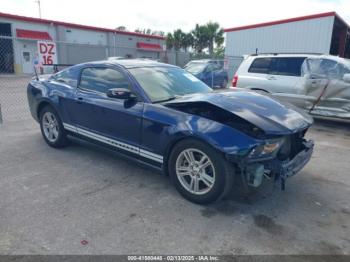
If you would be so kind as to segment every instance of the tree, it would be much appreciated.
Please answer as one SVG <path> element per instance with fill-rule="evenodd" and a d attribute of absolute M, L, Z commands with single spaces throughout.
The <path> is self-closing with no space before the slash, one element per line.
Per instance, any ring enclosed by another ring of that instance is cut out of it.
<path fill-rule="evenodd" d="M 115 29 L 117 30 L 122 31 L 127 31 L 127 28 L 124 26 L 119 26 Z"/>
<path fill-rule="evenodd" d="M 211 56 L 213 56 L 214 52 L 214 48 L 215 44 L 219 47 L 223 44 L 224 40 L 223 36 L 224 32 L 222 28 L 220 28 L 219 23 L 210 22 L 205 25 L 198 25 L 197 23 L 195 28 L 192 32 L 192 34 L 194 38 L 194 47 L 196 52 L 200 54 L 202 53 L 204 49 L 208 48 L 210 57 Z"/>
<path fill-rule="evenodd" d="M 163 36 L 166 34 L 162 31 L 154 30 L 147 28 L 149 29 L 142 29 L 138 28 L 134 31 L 137 33 L 139 33 L 151 35 Z"/>
<path fill-rule="evenodd" d="M 166 48 L 168 49 L 172 49 L 174 46 L 174 38 L 172 34 L 173 33 L 168 33 L 166 37 Z"/>
<path fill-rule="evenodd" d="M 214 57 L 216 58 L 223 59 L 225 55 L 225 47 L 221 46 L 216 46 L 218 47 L 214 48 Z"/>
<path fill-rule="evenodd" d="M 187 49 L 188 47 L 192 47 L 194 44 L 194 38 L 192 34 L 193 33 L 186 33 L 183 38 L 182 40 L 182 44 L 181 45 L 185 52 L 187 52 Z"/>
<path fill-rule="evenodd" d="M 162 31 L 160 31 L 154 30 L 156 31 L 152 31 L 151 35 L 163 36 L 166 34 Z"/>
<path fill-rule="evenodd" d="M 208 43 L 208 47 L 210 56 L 212 56 L 214 52 L 214 43 L 219 47 L 223 44 L 224 40 L 223 34 L 225 33 L 218 23 L 214 22 L 210 22 L 206 24 L 206 31 Z"/>
<path fill-rule="evenodd" d="M 174 50 L 175 49 L 177 51 L 181 48 L 183 47 L 184 39 L 186 34 L 180 29 L 178 29 L 174 31 L 173 36 L 174 41 L 173 39 Z"/>
<path fill-rule="evenodd" d="M 193 46 L 196 52 L 200 54 L 202 53 L 204 49 L 208 47 L 208 37 L 207 30 L 206 26 L 196 24 L 195 28 L 191 33 L 193 37 Z"/>

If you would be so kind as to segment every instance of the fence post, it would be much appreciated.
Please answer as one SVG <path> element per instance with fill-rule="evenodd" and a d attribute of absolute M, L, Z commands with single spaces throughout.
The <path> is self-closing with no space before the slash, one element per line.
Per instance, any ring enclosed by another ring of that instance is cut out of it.
<path fill-rule="evenodd" d="M 2 115 L 1 107 L 1 103 L 0 105 L 0 126 L 3 122 Z"/>

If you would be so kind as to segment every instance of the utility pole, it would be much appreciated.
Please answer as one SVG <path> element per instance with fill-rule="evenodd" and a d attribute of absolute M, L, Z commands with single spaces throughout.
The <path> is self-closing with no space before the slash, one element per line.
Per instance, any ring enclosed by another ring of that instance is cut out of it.
<path fill-rule="evenodd" d="M 36 0 L 34 1 L 38 4 L 39 16 L 40 20 L 42 18 L 41 13 L 41 5 L 40 0 Z"/>

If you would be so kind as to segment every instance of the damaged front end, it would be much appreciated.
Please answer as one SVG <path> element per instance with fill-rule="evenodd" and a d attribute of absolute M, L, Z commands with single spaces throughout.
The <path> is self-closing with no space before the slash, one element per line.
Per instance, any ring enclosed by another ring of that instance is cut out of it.
<path fill-rule="evenodd" d="M 310 160 L 313 152 L 314 144 L 313 140 L 306 140 L 304 137 L 306 130 L 294 134 L 282 137 L 278 139 L 268 140 L 261 145 L 254 148 L 245 156 L 239 160 L 235 159 L 241 175 L 242 180 L 246 186 L 255 187 L 259 187 L 265 178 L 273 180 L 275 184 L 280 184 L 282 190 L 284 190 L 286 180 L 300 171 Z"/>
<path fill-rule="evenodd" d="M 240 175 L 244 186 L 258 188 L 265 178 L 280 184 L 283 191 L 286 179 L 300 171 L 309 161 L 313 152 L 314 143 L 305 139 L 305 135 L 313 120 L 309 116 L 295 108 L 282 104 L 268 97 L 241 91 L 216 93 L 205 96 L 185 97 L 165 104 L 166 106 L 202 119 L 208 122 L 213 121 L 219 124 L 210 126 L 218 127 L 211 132 L 205 129 L 202 134 L 200 128 L 208 125 L 198 124 L 196 119 L 190 119 L 195 131 L 209 140 L 215 148 L 224 152 L 228 161 L 234 164 L 237 169 L 236 174 Z"/>

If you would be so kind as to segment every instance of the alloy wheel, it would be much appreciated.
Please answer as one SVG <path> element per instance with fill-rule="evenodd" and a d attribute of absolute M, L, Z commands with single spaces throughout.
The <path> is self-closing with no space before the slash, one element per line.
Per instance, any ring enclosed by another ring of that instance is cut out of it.
<path fill-rule="evenodd" d="M 191 148 L 182 151 L 178 156 L 176 162 L 176 174 L 179 181 L 184 189 L 193 194 L 200 195 L 206 194 L 211 190 L 214 185 L 215 181 L 215 169 L 213 164 L 209 157 L 203 152 L 197 149 Z"/>
<path fill-rule="evenodd" d="M 58 122 L 54 114 L 50 112 L 45 112 L 42 118 L 42 127 L 46 138 L 49 142 L 53 143 L 58 139 L 59 133 L 59 127 Z"/>

